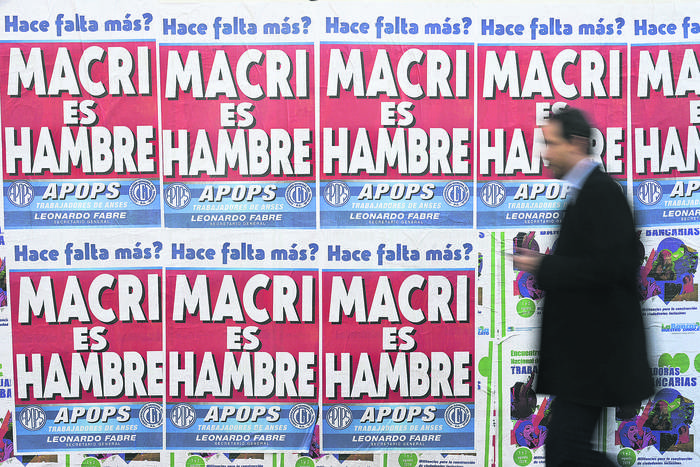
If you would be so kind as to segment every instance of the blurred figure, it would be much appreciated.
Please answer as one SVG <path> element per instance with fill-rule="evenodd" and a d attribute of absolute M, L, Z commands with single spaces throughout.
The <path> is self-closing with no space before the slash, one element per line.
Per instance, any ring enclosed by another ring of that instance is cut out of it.
<path fill-rule="evenodd" d="M 639 300 L 638 273 L 640 269 L 637 238 L 632 215 L 626 198 L 618 185 L 589 156 L 591 126 L 578 109 L 567 108 L 551 116 L 543 131 L 547 148 L 544 158 L 552 175 L 569 183 L 570 189 L 556 246 L 551 254 L 545 255 L 522 248 L 515 249 L 514 266 L 535 276 L 538 287 L 545 292 L 541 334 L 539 374 L 536 391 L 556 396 L 552 404 L 545 455 L 547 466 L 616 466 L 614 462 L 592 448 L 593 431 L 605 407 L 636 405 L 653 393 L 654 385 L 648 362 L 644 329 Z"/>

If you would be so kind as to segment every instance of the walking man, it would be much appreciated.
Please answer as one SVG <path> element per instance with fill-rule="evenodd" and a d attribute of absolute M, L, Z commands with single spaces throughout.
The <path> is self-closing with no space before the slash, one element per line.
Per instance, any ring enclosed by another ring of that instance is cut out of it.
<path fill-rule="evenodd" d="M 605 407 L 638 405 L 655 391 L 648 362 L 645 335 L 638 290 L 640 258 L 633 217 L 626 198 L 618 184 L 607 175 L 589 155 L 591 127 L 581 111 L 570 107 L 551 116 L 543 131 L 547 148 L 544 158 L 553 176 L 569 183 L 570 189 L 558 239 L 551 255 L 543 255 L 524 249 L 515 250 L 514 267 L 534 274 L 539 288 L 545 291 L 541 336 L 537 392 L 556 396 L 553 402 L 545 450 L 547 467 L 580 466 L 616 466 L 605 455 L 592 449 L 592 433 Z"/>

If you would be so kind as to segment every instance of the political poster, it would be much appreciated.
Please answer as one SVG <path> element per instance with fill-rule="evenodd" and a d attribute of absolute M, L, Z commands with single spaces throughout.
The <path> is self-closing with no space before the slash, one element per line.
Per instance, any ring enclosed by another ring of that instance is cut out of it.
<path fill-rule="evenodd" d="M 624 182 L 626 178 L 626 146 L 625 132 L 627 116 L 626 72 L 627 46 L 580 44 L 530 46 L 500 45 L 478 46 L 479 76 L 479 139 L 477 184 L 478 194 L 478 228 L 514 228 L 518 226 L 555 227 L 559 224 L 566 204 L 570 186 L 562 181 L 551 180 L 558 175 L 548 172 L 545 159 L 546 143 L 542 128 L 552 112 L 572 104 L 589 114 L 595 126 L 592 136 L 592 154 L 603 166 L 607 172 Z"/>
<path fill-rule="evenodd" d="M 152 40 L 115 42 L 108 40 L 88 43 L 58 39 L 50 42 L 3 42 L 0 46 L 0 80 L 3 84 L 3 93 L 0 99 L 0 114 L 3 130 L 3 174 L 5 227 L 9 229 L 103 227 L 160 227 L 160 191 L 158 117 L 156 94 L 156 43 Z M 97 21 L 58 13 L 55 20 L 58 37 L 62 28 L 76 28 L 76 22 L 86 22 L 88 28 L 97 27 Z M 21 25 L 17 15 L 5 18 L 5 30 L 16 31 Z"/>
<path fill-rule="evenodd" d="M 323 347 L 324 351 L 323 433 L 322 448 L 341 451 L 380 451 L 386 449 L 455 450 L 459 445 L 474 449 L 474 336 L 473 313 L 474 276 L 472 271 L 356 271 L 324 271 L 323 315 L 324 319 Z"/>
<path fill-rule="evenodd" d="M 700 200 L 694 195 L 700 185 L 697 156 L 700 140 L 696 125 L 699 121 L 697 95 L 700 90 L 695 81 L 698 66 L 697 53 L 700 48 L 697 44 L 650 44 L 631 46 L 632 58 L 631 113 L 634 142 L 634 201 L 640 224 L 647 227 L 658 226 L 686 225 L 698 222 Z M 689 18 L 684 19 L 686 32 Z"/>
<path fill-rule="evenodd" d="M 678 351 L 674 344 L 677 340 L 692 339 L 696 334 L 699 328 L 673 327 L 661 324 L 650 327 L 649 338 L 651 343 L 650 356 L 656 388 L 655 393 L 647 400 L 641 401 L 639 406 L 615 410 L 614 422 L 607 426 L 607 435 L 611 453 L 615 454 L 620 465 L 650 465 L 659 463 L 681 465 L 693 465 L 696 461 L 698 452 L 695 441 L 697 431 L 694 422 L 694 404 L 698 397 L 697 386 L 699 363 L 697 346 L 685 346 L 683 351 Z"/>
<path fill-rule="evenodd" d="M 167 329 L 168 382 L 166 439 L 168 449 L 206 449 L 260 452 L 308 449 L 317 419 L 318 381 L 318 343 L 319 327 L 317 294 L 318 275 L 315 271 L 180 269 L 166 271 L 168 312 Z"/>
<path fill-rule="evenodd" d="M 320 74 L 319 113 L 321 137 L 320 160 L 320 219 L 322 228 L 473 228 L 474 103 L 473 94 L 475 49 L 471 40 L 471 17 L 442 15 L 444 4 L 423 15 L 408 11 L 398 16 L 392 4 L 377 7 L 374 15 L 362 9 L 345 7 L 329 9 L 321 25 L 324 35 L 320 45 Z"/>
<path fill-rule="evenodd" d="M 15 450 L 19 453 L 51 453 L 61 450 L 84 452 L 161 450 L 162 443 L 163 407 L 165 364 L 162 349 L 161 273 L 159 269 L 123 269 L 38 271 L 17 269 L 10 274 L 11 298 L 17 306 L 13 321 L 16 431 Z M 68 244 L 65 251 L 72 251 L 74 244 Z M 85 243 L 85 249 L 96 247 Z"/>
<path fill-rule="evenodd" d="M 259 228 L 277 227 L 294 228 L 316 228 L 315 183 L 316 157 L 314 146 L 314 44 L 267 44 L 255 45 L 232 43 L 220 37 L 232 25 L 218 16 L 214 20 L 214 37 L 223 42 L 219 44 L 194 44 L 170 43 L 161 45 L 161 74 L 163 129 L 164 194 L 166 227 L 181 228 L 226 227 Z M 273 27 L 265 23 L 263 32 Z M 256 27 L 249 20 L 248 27 Z"/>

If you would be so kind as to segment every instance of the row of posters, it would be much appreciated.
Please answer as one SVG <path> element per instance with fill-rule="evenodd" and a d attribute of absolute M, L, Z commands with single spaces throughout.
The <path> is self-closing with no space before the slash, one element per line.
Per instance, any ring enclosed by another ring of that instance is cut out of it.
<path fill-rule="evenodd" d="M 629 184 L 643 225 L 696 221 L 697 163 L 700 137 L 694 125 L 700 120 L 697 45 L 532 45 L 354 44 L 170 45 L 153 41 L 122 43 L 16 43 L 0 44 L 0 80 L 8 85 L 0 100 L 4 140 L 5 225 L 7 229 L 71 227 L 130 227 L 364 228 L 368 227 L 511 228 L 523 224 L 553 225 L 567 196 L 567 188 L 549 180 L 541 158 L 544 150 L 541 127 L 553 110 L 574 103 L 591 114 L 596 124 L 593 153 L 610 174 Z"/>
<path fill-rule="evenodd" d="M 159 258 L 118 256 L 142 236 L 132 229 L 132 239 L 118 233 L 96 242 L 90 231 L 76 232 L 72 242 L 45 238 L 40 249 L 9 232 L 14 265 L 9 274 L 14 375 L 14 448 L 17 453 L 176 451 L 308 452 L 320 423 L 320 448 L 327 452 L 350 453 L 410 449 L 416 451 L 475 451 L 476 427 L 483 418 L 475 404 L 477 396 L 476 301 L 476 246 L 469 244 L 451 246 L 449 235 L 435 235 L 431 241 L 397 243 L 389 237 L 376 244 L 380 232 L 352 243 L 308 243 L 308 238 L 293 246 L 301 255 L 283 257 L 273 246 L 276 233 L 245 235 L 241 244 L 233 245 L 228 230 L 215 230 L 206 238 L 163 238 L 164 249 Z M 54 258 L 53 267 L 23 259 L 25 254 Z M 249 257 L 233 257 L 242 248 Z"/>
<path fill-rule="evenodd" d="M 374 231 L 338 242 L 333 236 L 298 238 L 297 248 L 317 251 L 303 260 L 275 257 L 265 245 L 273 245 L 276 231 L 241 235 L 255 255 L 232 260 L 229 232 L 215 229 L 207 239 L 160 238 L 165 246 L 160 258 L 119 259 L 116 254 L 142 235 L 131 229 L 132 239 L 121 233 L 95 242 L 90 231 L 76 232 L 70 243 L 58 238 L 42 240 L 42 251 L 10 231 L 6 238 L 13 246 L 9 278 L 14 374 L 6 393 L 15 400 L 14 451 L 32 456 L 57 452 L 125 452 L 132 456 L 153 451 L 288 454 L 286 458 L 303 462 L 311 452 L 375 463 L 382 453 L 440 453 L 478 461 L 542 463 L 550 397 L 535 394 L 532 387 L 537 371 L 539 318 L 544 295 L 530 275 L 513 269 L 507 254 L 514 244 L 545 253 L 554 243 L 556 230 L 476 232 L 475 243 L 452 247 L 450 232 L 432 231 L 429 238 L 408 235 L 397 242 L 396 232 Z M 640 230 L 640 246 L 645 252 L 640 287 L 658 393 L 632 414 L 610 413 L 600 438 L 607 452 L 636 459 L 695 459 L 693 418 L 700 354 L 694 343 L 697 332 L 697 231 L 682 235 Z M 23 258 L 32 254 L 54 258 L 53 269 Z M 75 257 L 76 247 L 100 253 Z"/>
<path fill-rule="evenodd" d="M 634 411 L 609 411 L 595 442 L 621 465 L 696 465 L 694 406 L 700 364 L 697 269 L 700 228 L 700 132 L 700 8 L 689 2 L 568 5 L 472 2 L 156 2 L 44 2 L 40 6 L 12 0 L 0 5 L 0 130 L 3 201 L 0 207 L 0 465 L 58 466 L 439 467 L 543 465 L 551 396 L 536 393 L 539 320 L 544 297 L 533 276 L 514 269 L 508 255 L 515 245 L 544 253 L 553 249 L 569 187 L 551 178 L 543 161 L 542 127 L 552 112 L 571 104 L 588 112 L 595 125 L 591 153 L 625 190 L 638 219 L 640 259 L 640 289 L 658 392 Z"/>

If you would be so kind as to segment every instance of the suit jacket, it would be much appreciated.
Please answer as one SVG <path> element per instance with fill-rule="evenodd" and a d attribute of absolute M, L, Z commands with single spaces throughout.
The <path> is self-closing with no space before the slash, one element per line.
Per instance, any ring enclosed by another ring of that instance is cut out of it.
<path fill-rule="evenodd" d="M 653 393 L 654 385 L 647 359 L 646 341 L 638 288 L 640 260 L 639 242 L 628 203 L 618 184 L 596 167 L 584 182 L 575 200 L 567 206 L 553 253 L 544 257 L 537 275 L 538 286 L 546 292 L 543 312 L 537 392 L 561 396 L 580 403 L 601 406 L 616 406 L 639 402 Z"/>

